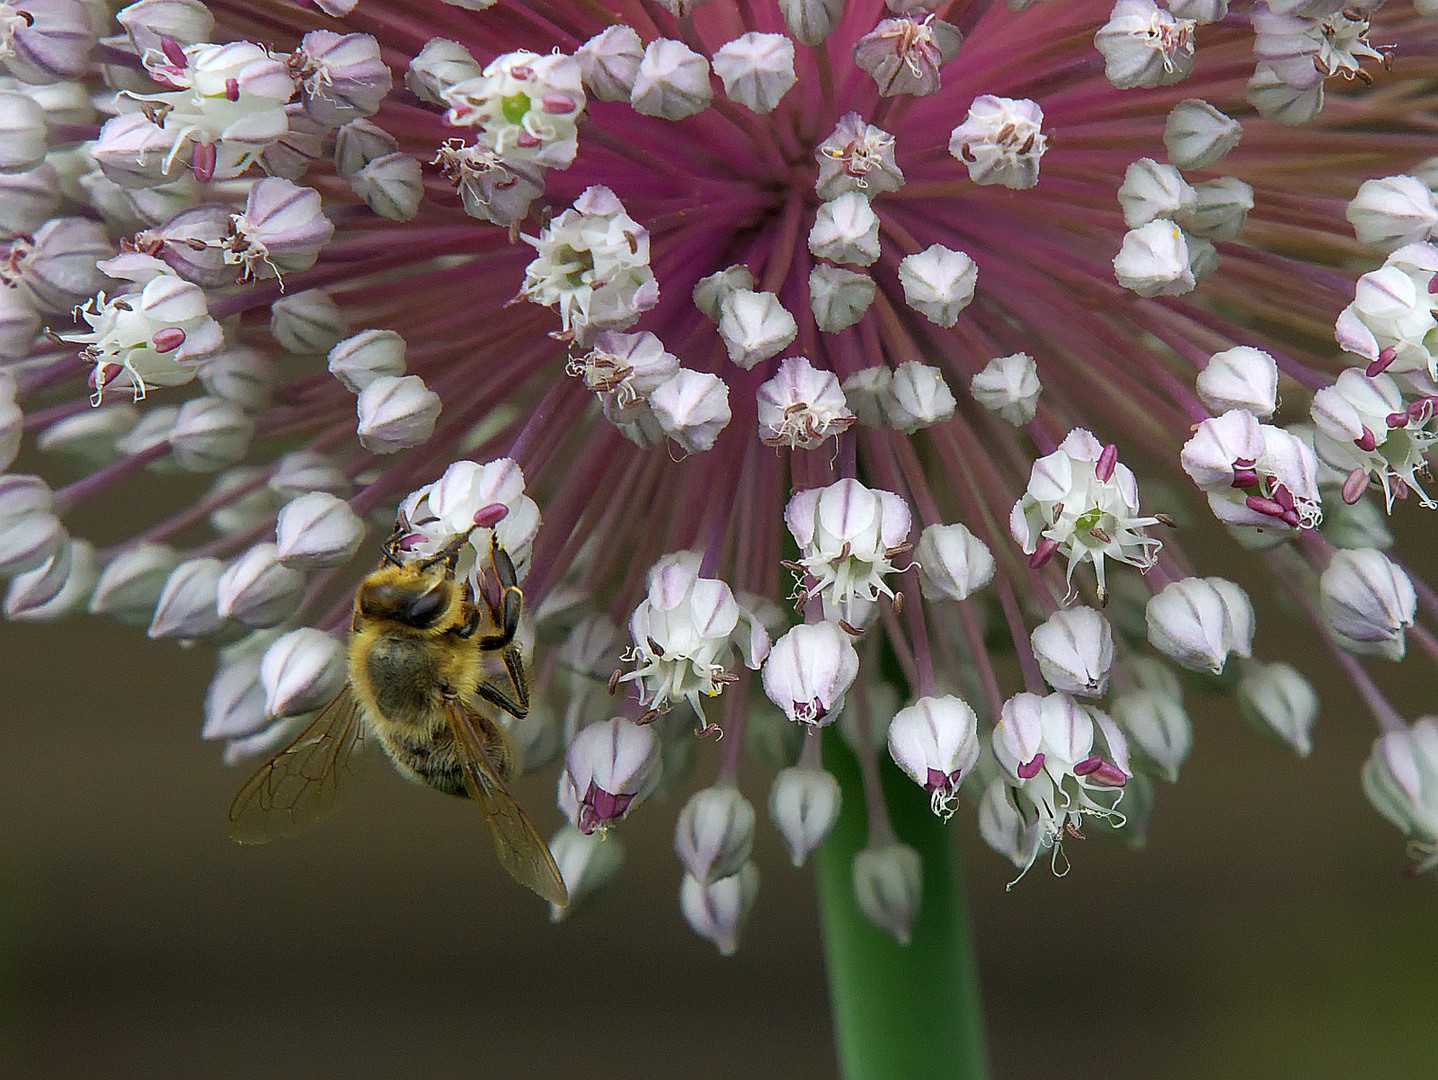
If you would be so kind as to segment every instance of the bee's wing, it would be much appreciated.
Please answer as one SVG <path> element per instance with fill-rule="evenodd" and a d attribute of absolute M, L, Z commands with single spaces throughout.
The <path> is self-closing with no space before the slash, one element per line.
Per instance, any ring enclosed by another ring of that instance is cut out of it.
<path fill-rule="evenodd" d="M 305 730 L 257 772 L 240 790 L 228 812 L 232 838 L 242 843 L 264 843 L 326 817 L 336 806 L 342 782 L 351 771 L 354 751 L 363 742 L 365 729 L 362 706 L 347 683 L 319 712 Z"/>
<path fill-rule="evenodd" d="M 454 748 L 462 766 L 464 781 L 469 793 L 479 804 L 488 824 L 500 862 L 511 876 L 549 902 L 562 906 L 568 903 L 567 889 L 549 848 L 495 771 L 476 727 L 487 722 L 458 704 L 451 704 L 447 710 L 454 737 Z"/>

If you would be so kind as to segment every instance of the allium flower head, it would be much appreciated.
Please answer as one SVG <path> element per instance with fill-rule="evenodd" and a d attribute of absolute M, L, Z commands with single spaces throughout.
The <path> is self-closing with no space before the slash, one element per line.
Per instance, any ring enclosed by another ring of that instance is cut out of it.
<path fill-rule="evenodd" d="M 1438 27 L 1402 0 L 1376 5 L 1071 0 L 1061 5 L 800 0 L 719 3 L 321 0 L 317 12 L 297 5 L 141 0 L 114 16 L 73 0 L 0 6 L 0 461 L 0 563 L 6 617 L 39 621 L 89 609 L 169 638 L 223 647 L 202 730 L 234 759 L 269 751 L 338 683 L 368 536 L 414 558 L 452 558 L 467 601 L 501 616 L 520 590 L 515 716 L 504 715 L 520 768 L 545 769 L 562 756 L 554 850 L 576 899 L 617 873 L 619 857 L 590 838 L 658 805 L 692 768 L 705 795 L 679 816 L 685 917 L 725 953 L 736 947 L 758 889 L 752 807 L 764 801 L 795 862 L 820 846 L 844 807 L 863 806 L 872 833 L 850 876 L 865 917 L 905 941 L 922 903 L 920 852 L 890 834 L 876 769 L 887 753 L 956 829 L 968 791 L 983 838 L 1022 869 L 1095 821 L 1118 827 L 1206 733 L 1187 722 L 1175 670 L 1237 693 L 1250 720 L 1302 753 L 1324 735 L 1304 676 L 1270 656 L 1269 627 L 1295 612 L 1382 726 L 1365 790 L 1433 866 L 1433 725 L 1396 716 L 1369 664 L 1432 680 L 1438 600 L 1384 515 L 1424 520 L 1438 420 L 1438 167 L 1424 160 Z M 69 531 L 100 496 L 124 499 L 127 527 L 90 540 Z M 766 800 L 739 785 L 742 754 L 759 744 L 778 773 Z M 844 728 L 870 781 L 859 789 L 824 768 Z M 150 521 L 151 495 L 209 473 L 182 511 Z"/>

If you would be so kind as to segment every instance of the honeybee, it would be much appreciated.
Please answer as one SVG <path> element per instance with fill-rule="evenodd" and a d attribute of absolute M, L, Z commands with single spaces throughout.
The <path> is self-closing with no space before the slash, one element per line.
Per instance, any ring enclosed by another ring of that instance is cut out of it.
<path fill-rule="evenodd" d="M 348 656 L 348 682 L 303 731 L 245 784 L 228 810 L 232 836 L 241 843 L 262 843 L 329 815 L 352 767 L 354 754 L 369 738 L 378 741 L 400 774 L 451 795 L 474 799 L 487 822 L 500 862 L 514 878 L 553 904 L 566 905 L 568 893 L 549 849 L 506 787 L 516 759 L 495 709 L 522 719 L 528 714 L 528 683 L 516 639 L 523 599 L 512 561 L 496 540 L 491 546 L 491 566 L 500 591 L 497 603 L 454 577 L 463 535 L 432 556 L 420 557 L 402 549 L 409 525 L 402 518 L 384 548 L 384 562 L 358 586 Z M 491 680 L 486 661 L 497 656 L 510 684 L 506 690 Z"/>

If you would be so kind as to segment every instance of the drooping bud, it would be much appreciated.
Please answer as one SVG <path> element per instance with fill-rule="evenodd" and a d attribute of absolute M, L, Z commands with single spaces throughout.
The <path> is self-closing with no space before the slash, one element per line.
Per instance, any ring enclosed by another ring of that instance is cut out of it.
<path fill-rule="evenodd" d="M 3 603 L 4 617 L 12 621 L 35 622 L 53 621 L 83 609 L 96 580 L 97 563 L 93 546 L 80 538 L 67 541 L 44 563 L 15 575 L 8 588 Z"/>
<path fill-rule="evenodd" d="M 1169 782 L 1177 782 L 1179 769 L 1191 749 L 1192 735 L 1190 720 L 1180 700 L 1172 696 L 1150 690 L 1140 689 L 1119 694 L 1112 702 L 1111 713 L 1130 740 Z"/>
<path fill-rule="evenodd" d="M 39 167 L 44 160 L 46 151 L 46 124 L 44 110 L 30 97 L 19 92 L 0 91 L 0 173 L 12 174 L 29 172 Z"/>
<path fill-rule="evenodd" d="M 700 279 L 693 291 L 693 299 L 697 308 L 717 325 L 722 316 L 722 307 L 725 299 L 737 290 L 753 291 L 756 283 L 752 273 L 746 265 L 735 265 Z"/>
<path fill-rule="evenodd" d="M 232 403 L 248 413 L 260 413 L 269 403 L 277 373 L 277 365 L 271 357 L 255 349 L 238 348 L 224 351 L 209 358 L 199 365 L 198 380 L 210 396 Z"/>
<path fill-rule="evenodd" d="M 1401 175 L 1364 181 L 1347 207 L 1345 217 L 1353 225 L 1358 241 L 1392 252 L 1405 245 L 1431 239 L 1438 230 L 1438 207 L 1432 189 L 1423 180 L 1413 176 Z"/>
<path fill-rule="evenodd" d="M 833 722 L 843 708 L 844 696 L 858 673 L 858 655 L 848 634 L 833 622 L 796 625 L 774 643 L 761 674 L 765 693 L 791 720 L 815 726 L 823 726 Z"/>
<path fill-rule="evenodd" d="M 977 278 L 977 267 L 973 259 L 963 252 L 953 251 L 937 243 L 921 252 L 906 256 L 899 262 L 898 275 L 908 305 L 939 326 L 951 328 L 957 321 L 958 315 L 973 299 Z"/>
<path fill-rule="evenodd" d="M 566 887 L 569 903 L 566 907 L 550 904 L 551 922 L 559 922 L 579 905 L 601 891 L 616 878 L 623 865 L 625 852 L 621 841 L 617 836 L 588 835 L 567 823 L 549 840 L 549 847 Z"/>
<path fill-rule="evenodd" d="M 804 766 L 792 766 L 781 770 L 775 777 L 769 794 L 769 811 L 771 819 L 784 839 L 794 866 L 799 868 L 832 829 L 839 815 L 841 796 L 840 786 L 832 774 L 820 768 Z"/>
<path fill-rule="evenodd" d="M 256 544 L 234 559 L 226 568 L 218 580 L 216 588 L 216 605 L 219 615 L 255 629 L 275 626 L 293 615 L 302 599 L 305 581 L 303 574 L 280 563 L 276 545 L 266 542 Z"/>
<path fill-rule="evenodd" d="M 1319 710 L 1319 697 L 1307 679 L 1293 667 L 1283 662 L 1254 663 L 1246 667 L 1237 689 L 1237 697 L 1241 716 L 1256 728 L 1276 735 L 1302 757 L 1307 757 L 1312 749 L 1312 729 Z"/>
<path fill-rule="evenodd" d="M 1198 394 L 1205 404 L 1217 414 L 1233 409 L 1245 409 L 1259 419 L 1269 419 L 1277 407 L 1278 369 L 1275 361 L 1267 352 L 1247 346 L 1236 346 L 1213 355 L 1204 370 L 1198 375 L 1196 383 Z"/>
<path fill-rule="evenodd" d="M 1181 220 L 1192 213 L 1196 205 L 1197 194 L 1174 166 L 1159 163 L 1150 158 L 1142 158 L 1127 166 L 1124 180 L 1118 191 L 1118 199 L 1123 211 L 1125 223 L 1131 230 L 1159 219 Z"/>
<path fill-rule="evenodd" d="M 705 885 L 686 873 L 681 884 L 679 902 L 684 917 L 694 931 L 715 944 L 722 956 L 730 956 L 736 951 L 740 934 L 754 903 L 759 885 L 759 871 L 753 862 L 746 862 L 737 873 Z"/>
<path fill-rule="evenodd" d="M 93 614 L 104 614 L 131 625 L 145 626 L 150 623 L 166 580 L 179 561 L 178 553 L 166 545 L 142 542 L 126 548 L 114 556 L 101 570 L 89 601 L 89 611 Z"/>
<path fill-rule="evenodd" d="M 1406 573 L 1376 549 L 1339 550 L 1319 579 L 1319 599 L 1324 616 L 1330 627 L 1339 634 L 1360 642 L 1388 643 L 1401 654 L 1406 629 L 1414 624 L 1417 600 L 1414 588 Z"/>
<path fill-rule="evenodd" d="M 173 638 L 184 640 L 199 638 L 216 631 L 225 623 L 216 606 L 217 587 L 224 567 L 220 560 L 209 556 L 179 562 L 167 577 L 155 607 L 148 634 L 152 639 Z"/>
<path fill-rule="evenodd" d="M 1085 606 L 1058 610 L 1032 632 L 1031 643 L 1043 677 L 1056 690 L 1084 697 L 1101 697 L 1107 690 L 1109 671 L 1113 663 L 1114 649 L 1111 625 L 1095 609 Z"/>
<path fill-rule="evenodd" d="M 1408 728 L 1386 732 L 1377 739 L 1362 772 L 1363 790 L 1376 809 L 1410 838 L 1409 853 L 1414 860 L 1416 873 L 1426 873 L 1438 865 L 1438 719 L 1424 716 Z"/>
<path fill-rule="evenodd" d="M 216 397 L 206 396 L 186 401 L 180 408 L 168 435 L 174 459 L 184 469 L 194 472 L 213 472 L 242 460 L 254 433 L 254 421 L 239 406 Z"/>
<path fill-rule="evenodd" d="M 317 491 L 298 497 L 286 505 L 278 514 L 276 526 L 277 555 L 283 565 L 298 570 L 313 569 L 341 565 L 351 559 L 358 550 L 364 535 L 364 523 L 346 502 L 326 492 Z"/>
<path fill-rule="evenodd" d="M 879 220 L 864 193 L 851 189 L 821 204 L 808 237 L 808 249 L 817 257 L 840 263 L 869 266 L 879 258 Z"/>
<path fill-rule="evenodd" d="M 357 399 L 358 435 L 362 446 L 375 453 L 388 454 L 423 444 L 433 433 L 442 405 L 440 397 L 428 388 L 418 375 L 397 376 L 380 376 L 372 380 L 361 390 Z"/>
<path fill-rule="evenodd" d="M 303 354 L 326 353 L 348 332 L 348 321 L 330 295 L 322 289 L 311 289 L 282 296 L 271 307 L 270 329 L 273 337 L 285 350 Z"/>
<path fill-rule="evenodd" d="M 382 329 L 362 331 L 335 344 L 328 352 L 327 368 L 350 392 L 358 394 L 380 377 L 395 377 L 403 375 L 406 369 L 406 342 L 397 332 Z"/>
<path fill-rule="evenodd" d="M 404 153 L 390 153 L 375 159 L 347 179 L 355 192 L 378 216 L 401 222 L 412 220 L 416 216 L 423 193 L 422 169 L 418 160 Z"/>
<path fill-rule="evenodd" d="M 687 453 L 700 453 L 712 448 L 719 434 L 728 424 L 732 417 L 728 399 L 728 386 L 718 375 L 681 368 L 650 393 L 649 404 L 663 432 Z"/>
<path fill-rule="evenodd" d="M 704 886 L 740 872 L 752 852 L 755 822 L 753 805 L 731 785 L 703 789 L 693 795 L 679 813 L 676 824 L 675 851 L 690 876 Z"/>
<path fill-rule="evenodd" d="M 644 53 L 644 46 L 637 32 L 622 23 L 617 23 L 585 42 L 575 53 L 585 86 L 597 98 L 604 101 L 626 101 L 630 99 Z"/>
<path fill-rule="evenodd" d="M 843 0 L 777 0 L 787 28 L 796 40 L 810 47 L 821 45 L 838 21 L 843 12 Z"/>
<path fill-rule="evenodd" d="M 1179 295 L 1192 291 L 1196 283 L 1187 242 L 1183 231 L 1170 220 L 1159 218 L 1126 233 L 1119 251 L 1113 261 L 1115 275 L 1120 284 L 1141 296 Z"/>
<path fill-rule="evenodd" d="M 918 852 L 911 846 L 893 840 L 879 846 L 865 848 L 855 855 L 852 870 L 854 895 L 859 908 L 868 921 L 890 935 L 903 946 L 909 944 L 913 924 L 922 900 L 922 861 Z"/>
<path fill-rule="evenodd" d="M 1254 205 L 1253 188 L 1245 182 L 1232 176 L 1197 184 L 1194 189 L 1195 201 L 1191 210 L 1181 212 L 1175 216 L 1189 236 L 1191 261 L 1198 262 L 1193 253 L 1197 246 L 1194 237 L 1215 241 L 1234 241 L 1241 234 L 1248 213 Z M 1196 271 L 1196 276 L 1204 276 Z"/>
<path fill-rule="evenodd" d="M 449 88 L 468 79 L 480 77 L 483 68 L 465 47 L 454 41 L 443 38 L 431 38 L 409 63 L 405 76 L 405 86 L 420 99 L 434 105 L 447 105 L 444 94 Z"/>
<path fill-rule="evenodd" d="M 1171 583 L 1149 600 L 1145 612 L 1149 641 L 1158 650 L 1185 667 L 1217 675 L 1222 672 L 1230 652 L 1245 657 L 1250 656 L 1253 630 L 1253 613 L 1247 597 L 1239 587 L 1219 578 L 1188 577 Z"/>
<path fill-rule="evenodd" d="M 659 780 L 660 762 L 658 739 L 651 729 L 620 717 L 585 727 L 572 740 L 566 752 L 566 779 L 577 801 L 577 827 L 586 834 L 606 830 L 624 817 L 650 793 Z"/>
<path fill-rule="evenodd" d="M 1182 101 L 1171 110 L 1166 120 L 1163 138 L 1170 162 L 1181 169 L 1202 169 L 1214 165 L 1239 143 L 1242 133 L 1242 125 L 1201 99 L 1191 98 Z"/>
<path fill-rule="evenodd" d="M 317 709 L 326 703 L 339 691 L 346 677 L 344 646 L 333 636 L 309 627 L 302 627 L 280 636 L 267 647 L 258 665 L 258 681 L 263 690 L 264 713 L 267 718 L 279 718 L 297 715 Z"/>
<path fill-rule="evenodd" d="M 797 322 L 772 292 L 758 292 L 748 289 L 733 289 L 723 300 L 720 307 L 719 332 L 726 346 L 730 360 L 746 370 L 778 354 L 793 342 L 797 334 Z"/>
<path fill-rule="evenodd" d="M 978 402 L 1010 423 L 1019 426 L 1030 422 L 1036 413 L 1041 386 L 1035 361 L 1027 353 L 1017 353 L 992 359 L 971 381 L 971 393 Z"/>
<path fill-rule="evenodd" d="M 948 599 L 963 600 L 992 580 L 996 569 L 994 558 L 985 545 L 963 524 L 937 525 L 927 526 L 921 534 L 914 556 L 924 597 L 931 601 Z"/>
<path fill-rule="evenodd" d="M 945 821 L 957 811 L 959 786 L 977 762 L 980 750 L 975 712 L 961 698 L 951 695 L 922 698 L 898 712 L 888 726 L 887 741 L 889 754 L 902 771 L 929 793 L 933 812 Z"/>

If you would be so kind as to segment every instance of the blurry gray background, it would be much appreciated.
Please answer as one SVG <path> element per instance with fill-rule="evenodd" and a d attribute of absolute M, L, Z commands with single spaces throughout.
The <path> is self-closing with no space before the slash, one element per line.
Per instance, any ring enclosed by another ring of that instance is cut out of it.
<path fill-rule="evenodd" d="M 679 872 L 670 846 L 675 803 L 647 806 L 622 828 L 631 864 L 604 905 L 551 928 L 543 905 L 501 875 L 473 809 L 405 783 L 382 767 L 334 819 L 292 841 L 245 849 L 227 840 L 223 813 L 243 777 L 197 736 L 211 657 L 89 619 L 58 627 L 0 627 L 6 694 L 0 725 L 0 1075 L 7 1077 L 385 1077 L 478 1075 L 524 1080 L 565 1075 L 707 1078 L 832 1078 L 835 1068 L 810 873 L 792 870 L 764 825 L 759 903 L 738 955 L 725 961 L 686 928 L 675 904 Z M 1364 802 L 1357 777 L 1374 731 L 1349 692 L 1328 682 L 1312 760 L 1302 761 L 1244 729 L 1225 700 L 1190 697 L 1197 742 L 1179 786 L 1162 788 L 1148 849 L 1137 854 L 1101 838 L 1070 845 L 1073 872 L 1056 881 L 1042 864 L 1006 895 L 1011 868 L 980 844 L 969 808 L 952 823 L 970 875 L 997 1078 L 1430 1078 L 1438 1072 L 1438 887 L 1403 876 L 1402 838 Z M 1397 705 L 1412 717 L 1435 688 L 1414 683 L 1422 663 L 1386 671 Z M 520 785 L 544 832 L 557 823 L 549 777 Z M 1282 653 L 1281 620 L 1258 594 L 1264 654 Z M 715 750 L 706 743 L 695 776 L 712 776 Z M 1310 654 L 1307 671 L 1333 667 Z"/>

